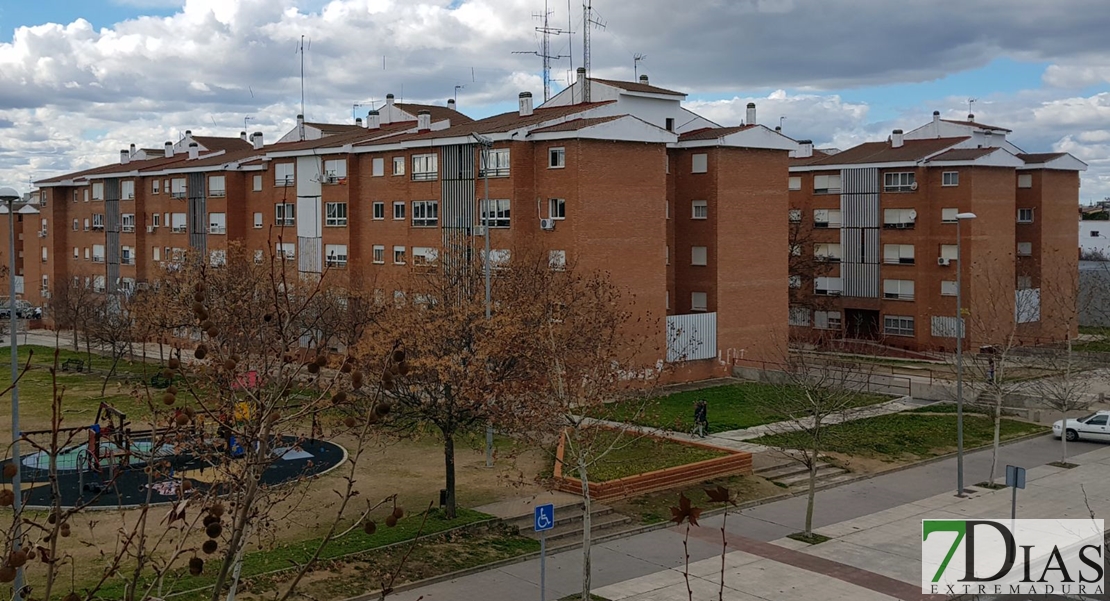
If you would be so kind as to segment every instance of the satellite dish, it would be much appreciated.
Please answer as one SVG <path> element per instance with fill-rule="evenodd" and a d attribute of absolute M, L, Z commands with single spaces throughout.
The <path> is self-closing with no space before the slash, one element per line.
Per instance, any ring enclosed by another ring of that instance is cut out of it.
<path fill-rule="evenodd" d="M 915 181 L 910 184 L 910 189 L 914 191 L 916 191 L 918 188 L 918 183 Z"/>
<path fill-rule="evenodd" d="M 911 209 L 909 212 L 909 216 L 910 218 L 915 220 L 917 216 L 917 214 L 916 210 Z"/>

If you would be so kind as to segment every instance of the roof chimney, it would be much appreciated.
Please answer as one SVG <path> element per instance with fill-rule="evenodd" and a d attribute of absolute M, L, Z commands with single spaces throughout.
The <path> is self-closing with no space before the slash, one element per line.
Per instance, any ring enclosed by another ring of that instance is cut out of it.
<path fill-rule="evenodd" d="M 297 114 L 296 119 L 299 140 L 303 141 L 306 139 L 304 121 L 304 114 Z"/>
<path fill-rule="evenodd" d="M 455 99 L 452 98 L 447 100 L 447 105 L 449 109 L 453 110 L 457 110 L 456 103 Z"/>
<path fill-rule="evenodd" d="M 531 92 L 521 92 L 519 95 L 519 115 L 523 117 L 533 115 L 533 104 Z"/>
<path fill-rule="evenodd" d="M 386 106 L 393 106 L 395 97 L 394 94 L 390 93 L 386 95 Z"/>
<path fill-rule="evenodd" d="M 426 131 L 431 129 L 431 115 L 429 110 L 420 110 L 417 115 L 417 125 L 418 131 Z"/>
<path fill-rule="evenodd" d="M 174 151 L 173 142 L 167 141 L 164 145 L 164 155 L 167 159 L 174 156 Z"/>
<path fill-rule="evenodd" d="M 644 85 L 650 85 L 649 83 L 649 79 L 648 75 L 644 74 L 639 76 L 639 83 L 640 83 Z"/>
<path fill-rule="evenodd" d="M 359 127 L 363 127 L 363 120 L 360 116 L 355 119 L 355 125 Z"/>
<path fill-rule="evenodd" d="M 195 142 L 191 142 L 188 146 L 188 154 L 189 160 L 196 160 L 199 156 L 199 144 Z"/>
<path fill-rule="evenodd" d="M 135 156 L 136 150 L 136 146 L 133 142 L 130 146 L 129 152 L 129 156 Z"/>
<path fill-rule="evenodd" d="M 795 158 L 809 158 L 813 156 L 813 144 L 812 140 L 798 140 L 799 147 L 795 154 Z"/>
<path fill-rule="evenodd" d="M 130 159 L 129 150 L 120 150 L 120 164 L 125 165 L 129 163 Z"/>
<path fill-rule="evenodd" d="M 263 149 L 263 132 L 254 132 L 251 136 L 251 141 L 255 150 Z"/>
<path fill-rule="evenodd" d="M 756 106 L 754 102 L 748 102 L 746 109 L 746 116 L 745 125 L 751 126 L 756 125 L 757 121 L 756 114 Z"/>
<path fill-rule="evenodd" d="M 580 97 L 582 102 L 585 102 L 585 99 L 589 93 L 588 89 L 589 83 L 588 79 L 586 76 L 586 69 L 583 67 L 578 67 L 576 71 L 577 75 L 577 81 L 581 83 L 580 90 Z"/>
<path fill-rule="evenodd" d="M 974 122 L 975 118 L 975 115 L 973 114 L 969 114 L 967 119 L 969 123 L 970 122 Z"/>
<path fill-rule="evenodd" d="M 379 129 L 381 124 L 379 111 L 375 110 L 369 110 L 367 117 L 367 129 Z"/>
<path fill-rule="evenodd" d="M 940 121 L 940 112 L 935 110 L 934 112 L 933 110 L 933 123 L 936 123 Z"/>
<path fill-rule="evenodd" d="M 192 133 L 191 130 L 186 130 L 185 132 L 185 136 L 187 137 L 191 137 Z"/>
<path fill-rule="evenodd" d="M 240 139 L 243 141 L 248 141 L 247 131 L 241 131 L 240 134 Z"/>
<path fill-rule="evenodd" d="M 774 131 L 777 133 L 781 133 L 782 129 L 782 127 L 780 126 L 775 126 L 775 127 Z"/>
<path fill-rule="evenodd" d="M 904 139 L 903 135 L 904 133 L 902 129 L 894 129 L 891 136 L 891 148 L 898 148 L 902 147 L 904 143 Z"/>

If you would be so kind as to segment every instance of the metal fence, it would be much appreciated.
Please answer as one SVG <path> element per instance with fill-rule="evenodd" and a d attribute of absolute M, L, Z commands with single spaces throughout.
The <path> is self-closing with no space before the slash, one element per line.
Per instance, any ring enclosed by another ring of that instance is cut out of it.
<path fill-rule="evenodd" d="M 687 360 L 711 359 L 717 357 L 717 314 L 714 312 L 677 315 L 667 316 L 667 362 L 673 362 Z"/>

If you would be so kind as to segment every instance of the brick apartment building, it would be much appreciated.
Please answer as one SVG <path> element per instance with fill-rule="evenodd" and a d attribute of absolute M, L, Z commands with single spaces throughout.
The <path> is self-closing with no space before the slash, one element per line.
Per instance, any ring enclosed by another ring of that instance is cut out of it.
<path fill-rule="evenodd" d="M 790 161 L 791 336 L 806 339 L 880 339 L 886 345 L 916 350 L 954 350 L 956 337 L 956 270 L 961 269 L 968 346 L 997 341 L 1000 335 L 1016 330 L 1022 342 L 1063 339 L 1069 330 L 1076 334 L 1074 285 L 1077 269 L 1075 213 L 1078 202 L 1079 174 L 1087 165 L 1065 153 L 1027 154 L 1006 139 L 1009 129 L 977 123 L 970 114 L 967 121 L 944 120 L 935 112 L 932 121 L 907 133 L 896 129 L 886 142 L 868 142 L 843 151 L 822 152 L 803 140 Z M 956 214 L 975 213 L 976 219 L 961 220 L 961 261 L 957 261 Z"/>
<path fill-rule="evenodd" d="M 788 259 L 765 249 L 779 247 L 788 237 L 788 155 L 797 143 L 757 123 L 753 104 L 744 125 L 724 128 L 681 107 L 684 94 L 651 85 L 645 75 L 636 83 L 587 78 L 580 70 L 577 81 L 542 106 L 534 108 L 530 93 L 521 93 L 518 110 L 475 121 L 448 107 L 394 103 L 393 97 L 352 125 L 310 123 L 299 118 L 296 128 L 273 144 L 264 144 L 261 134 L 228 138 L 187 135 L 161 149 L 123 149 L 118 163 L 38 182 L 45 237 L 37 238 L 44 260 L 27 264 L 29 299 L 43 303 L 53 282 L 68 281 L 108 293 L 128 293 L 153 278 L 156 266 L 199 252 L 215 265 L 225 259 L 228 239 L 240 241 L 260 260 L 273 250 L 307 274 L 341 271 L 365 281 L 379 281 L 435 262 L 439 249 L 459 240 L 484 246 L 483 234 L 490 235 L 491 261 L 505 260 L 512 248 L 527 243 L 546 247 L 553 270 L 570 263 L 610 272 L 615 283 L 634 295 L 636 309 L 660 317 L 649 333 L 674 357 L 693 359 L 685 378 L 720 373 L 722 362 L 734 357 L 775 360 L 786 337 Z M 489 201 L 482 201 L 488 175 Z"/>

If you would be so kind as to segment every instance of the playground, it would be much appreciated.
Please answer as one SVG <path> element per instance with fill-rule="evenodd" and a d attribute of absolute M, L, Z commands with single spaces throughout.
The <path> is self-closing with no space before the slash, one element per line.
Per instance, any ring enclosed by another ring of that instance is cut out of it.
<path fill-rule="evenodd" d="M 219 468 L 216 463 L 230 457 L 231 465 L 246 454 L 233 435 L 222 432 L 207 432 L 201 426 L 188 426 L 182 431 L 177 429 L 133 430 L 125 414 L 107 403 L 101 402 L 94 423 L 87 426 L 60 429 L 58 433 L 83 442 L 63 448 L 54 458 L 58 497 L 63 507 L 79 506 L 113 508 L 173 502 L 189 494 L 207 493 Z M 270 442 L 272 461 L 263 473 L 262 485 L 273 486 L 324 473 L 343 462 L 347 451 L 333 442 L 288 436 L 275 436 Z M 47 508 L 53 503 L 50 482 L 51 453 L 40 450 L 22 456 L 18 462 L 25 503 L 29 508 Z M 21 433 L 30 440 L 52 434 L 48 429 Z M 188 438 L 187 450 L 182 450 L 173 441 Z M 11 479 L 4 478 L 1 482 L 8 484 Z"/>

